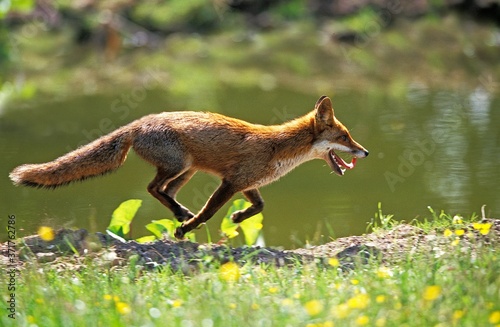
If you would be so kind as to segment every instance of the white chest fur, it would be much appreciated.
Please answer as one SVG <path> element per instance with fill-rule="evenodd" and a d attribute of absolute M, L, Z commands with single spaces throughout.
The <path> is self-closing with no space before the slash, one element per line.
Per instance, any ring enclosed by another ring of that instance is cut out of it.
<path fill-rule="evenodd" d="M 275 181 L 282 177 L 301 164 L 307 161 L 309 161 L 318 157 L 316 151 L 311 150 L 311 151 L 305 153 L 297 156 L 288 158 L 278 159 L 271 164 L 268 172 L 266 172 L 265 176 L 256 183 L 255 187 L 258 187 L 266 185 Z"/>

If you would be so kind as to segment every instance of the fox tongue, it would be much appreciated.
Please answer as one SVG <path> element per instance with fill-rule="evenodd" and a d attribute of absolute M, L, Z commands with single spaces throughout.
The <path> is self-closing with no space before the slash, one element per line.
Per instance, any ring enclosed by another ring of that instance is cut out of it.
<path fill-rule="evenodd" d="M 332 150 L 328 152 L 327 157 L 327 162 L 335 173 L 340 176 L 343 176 L 345 169 L 352 169 L 355 167 L 357 158 L 355 157 L 353 158 L 351 163 L 347 163 Z"/>
<path fill-rule="evenodd" d="M 353 157 L 351 163 L 347 163 L 339 156 L 332 150 L 331 153 L 335 158 L 339 165 L 346 169 L 352 169 L 355 167 L 357 158 L 355 157 Z"/>

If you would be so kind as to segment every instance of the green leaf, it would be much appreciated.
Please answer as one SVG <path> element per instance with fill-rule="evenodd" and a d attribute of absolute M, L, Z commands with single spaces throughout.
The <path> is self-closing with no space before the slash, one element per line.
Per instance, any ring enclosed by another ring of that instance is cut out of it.
<path fill-rule="evenodd" d="M 229 238 L 233 238 L 239 235 L 237 231 L 239 225 L 234 223 L 231 219 L 231 218 L 227 216 L 223 218 L 221 225 L 221 232 Z"/>
<path fill-rule="evenodd" d="M 231 216 L 234 212 L 245 209 L 251 206 L 251 203 L 242 199 L 236 199 L 233 203 L 229 209 L 221 224 L 221 231 L 229 238 L 233 238 L 239 235 L 237 230 L 241 225 L 241 230 L 243 231 L 245 239 L 245 243 L 248 245 L 254 245 L 263 227 L 262 223 L 263 219 L 263 215 L 260 213 L 249 218 L 245 220 L 239 224 L 234 223 L 231 219 Z"/>
<path fill-rule="evenodd" d="M 196 236 L 194 232 L 187 232 L 189 233 L 185 234 L 185 236 L 188 240 L 192 242 L 196 242 Z"/>
<path fill-rule="evenodd" d="M 260 233 L 263 227 L 262 220 L 263 222 L 263 214 L 259 213 L 247 219 L 240 223 L 241 229 L 243 231 L 245 238 L 245 243 L 248 245 L 253 245 L 255 244 Z"/>
<path fill-rule="evenodd" d="M 183 224 L 177 220 L 165 219 L 159 220 L 154 220 L 149 224 L 145 227 L 154 234 L 156 238 L 161 239 L 163 238 L 163 234 L 166 233 L 169 235 L 170 239 L 175 239 L 174 235 L 176 228 Z M 185 235 L 189 241 L 195 242 L 195 233 L 190 232 Z"/>
<path fill-rule="evenodd" d="M 147 243 L 155 241 L 157 239 L 156 236 L 152 235 L 147 236 L 141 237 L 135 240 L 139 243 Z"/>
<path fill-rule="evenodd" d="M 114 211 L 109 225 L 107 229 L 118 236 L 123 237 L 130 232 L 130 225 L 137 211 L 142 204 L 142 200 L 135 199 L 131 199 L 123 202 Z"/>
<path fill-rule="evenodd" d="M 34 9 L 35 3 L 35 1 L 33 0 L 14 0 L 16 1 L 12 1 L 11 8 L 12 10 L 24 12 L 28 12 Z"/>
<path fill-rule="evenodd" d="M 167 233 L 172 237 L 174 236 L 175 228 L 176 228 L 175 223 L 175 222 L 169 219 L 164 219 L 160 220 L 154 220 L 150 223 L 146 225 L 146 228 L 154 234 L 158 239 L 162 239 L 163 235 L 163 233 Z"/>
<path fill-rule="evenodd" d="M 33 0 L 14 0 L 12 1 L 1 1 L 0 4 L 0 18 L 1 18 L 5 17 L 8 12 L 18 12 L 27 13 L 33 10 L 35 6 L 35 1 Z"/>
<path fill-rule="evenodd" d="M 239 225 L 232 221 L 231 216 L 234 212 L 248 208 L 252 204 L 242 199 L 238 199 L 232 202 L 232 206 L 228 210 L 226 215 L 223 219 L 221 225 L 221 231 L 229 238 L 233 238 L 239 235 L 237 231 Z"/>

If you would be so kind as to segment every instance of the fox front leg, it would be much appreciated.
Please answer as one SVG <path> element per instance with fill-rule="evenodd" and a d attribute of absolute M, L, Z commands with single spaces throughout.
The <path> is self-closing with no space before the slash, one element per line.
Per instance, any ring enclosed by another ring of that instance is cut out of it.
<path fill-rule="evenodd" d="M 236 190 L 232 183 L 225 180 L 224 179 L 219 187 L 209 199 L 205 205 L 196 216 L 184 222 L 181 226 L 176 229 L 174 236 L 178 239 L 183 239 L 185 234 L 190 231 L 196 228 L 201 224 L 209 220 L 224 204 L 231 199 L 231 197 L 239 190 Z"/>
<path fill-rule="evenodd" d="M 264 206 L 264 201 L 258 189 L 252 189 L 243 192 L 244 196 L 253 204 L 246 209 L 234 212 L 231 216 L 232 221 L 235 223 L 240 223 L 245 220 L 259 213 L 263 210 Z"/>

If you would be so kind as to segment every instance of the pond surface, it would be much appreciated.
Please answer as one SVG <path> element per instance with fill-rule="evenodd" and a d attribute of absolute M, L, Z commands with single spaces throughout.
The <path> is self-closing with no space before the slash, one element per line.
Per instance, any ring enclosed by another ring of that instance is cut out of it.
<path fill-rule="evenodd" d="M 396 99 L 377 94 L 350 92 L 331 94 L 337 116 L 351 131 L 354 138 L 370 151 L 370 156 L 359 161 L 355 169 L 340 177 L 332 173 L 325 162 L 318 160 L 305 163 L 277 182 L 261 189 L 266 205 L 264 211 L 264 234 L 267 245 L 283 246 L 289 248 L 301 246 L 306 242 L 323 243 L 331 236 L 338 237 L 364 233 L 380 202 L 385 213 L 394 214 L 396 219 L 407 220 L 431 216 L 427 207 L 468 216 L 479 211 L 484 203 L 490 217 L 500 217 L 500 125 L 499 98 L 494 98 L 483 88 L 461 92 L 435 91 L 416 84 L 409 86 L 406 96 Z M 135 88 L 107 96 L 89 96 L 60 101 L 49 101 L 25 108 L 13 107 L 5 109 L 0 115 L 0 148 L 2 152 L 0 187 L 2 191 L 2 226 L 6 226 L 8 213 L 16 215 L 18 236 L 34 233 L 39 225 L 86 228 L 92 231 L 104 231 L 112 212 L 122 201 L 133 198 L 143 199 L 143 203 L 132 226 L 132 236 L 137 237 L 149 234 L 143 226 L 154 219 L 171 218 L 172 214 L 147 192 L 146 187 L 155 175 L 155 169 L 141 160 L 131 151 L 125 164 L 115 173 L 53 190 L 13 187 L 8 178 L 9 171 L 19 164 L 47 162 L 120 126 L 149 113 L 180 110 L 208 110 L 262 124 L 275 124 L 304 114 L 313 108 L 317 97 L 278 89 L 268 92 L 254 89 L 220 90 L 216 97 L 216 106 L 208 108 L 202 102 L 186 104 L 172 101 L 166 93 L 148 89 Z M 220 182 L 207 174 L 199 173 L 180 192 L 178 200 L 193 211 L 197 211 Z M 229 206 L 225 205 L 207 224 L 213 241 L 219 240 L 218 227 Z M 207 230 L 203 228 L 196 232 L 199 241 L 207 240 Z M 2 233 L 2 242 L 7 237 Z"/>

